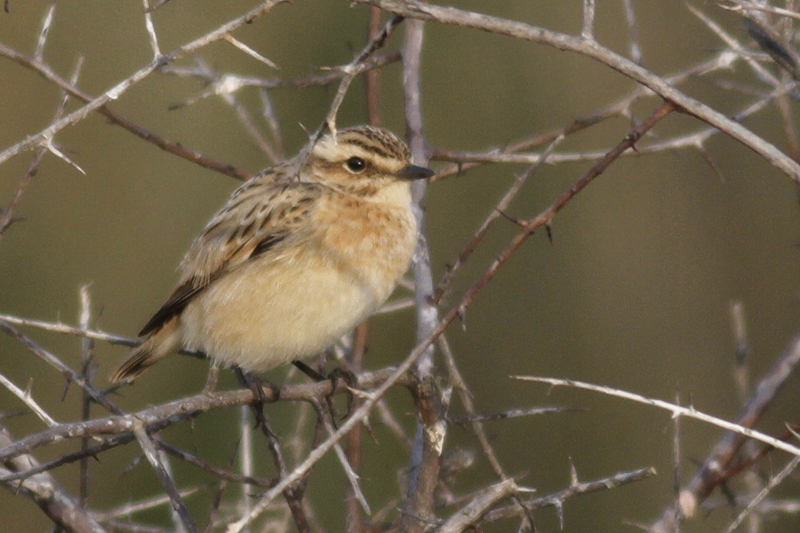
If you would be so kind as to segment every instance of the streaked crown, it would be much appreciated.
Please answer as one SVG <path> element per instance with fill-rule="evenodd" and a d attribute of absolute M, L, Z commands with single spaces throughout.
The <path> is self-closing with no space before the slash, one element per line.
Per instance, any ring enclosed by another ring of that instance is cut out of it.
<path fill-rule="evenodd" d="M 312 147 L 308 162 L 312 176 L 330 185 L 335 185 L 339 190 L 362 196 L 371 196 L 389 187 L 400 186 L 404 198 L 410 194 L 410 181 L 427 178 L 435 174 L 430 169 L 412 165 L 410 151 L 407 145 L 386 129 L 369 126 L 355 126 L 338 131 L 335 137 L 330 134 L 324 136 Z"/>
<path fill-rule="evenodd" d="M 337 138 L 338 142 L 362 147 L 366 150 L 381 157 L 389 159 L 396 159 L 405 162 L 410 161 L 411 154 L 407 145 L 391 132 L 385 129 L 364 125 L 344 129 L 339 132 Z"/>
<path fill-rule="evenodd" d="M 354 157 L 363 159 L 382 173 L 389 174 L 396 174 L 410 163 L 410 151 L 406 144 L 389 131 L 384 129 L 371 126 L 362 125 L 339 130 L 336 135 L 335 141 L 331 134 L 326 135 L 314 146 L 312 154 L 322 160 L 331 163 L 340 163 Z"/>

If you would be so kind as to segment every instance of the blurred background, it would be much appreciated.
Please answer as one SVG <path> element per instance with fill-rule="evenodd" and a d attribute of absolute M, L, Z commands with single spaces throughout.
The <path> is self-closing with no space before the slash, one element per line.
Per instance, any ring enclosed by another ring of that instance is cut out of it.
<path fill-rule="evenodd" d="M 486 429 L 508 474 L 529 473 L 519 482 L 543 495 L 567 487 L 573 463 L 582 481 L 653 465 L 660 474 L 637 484 L 568 500 L 564 507 L 565 531 L 634 531 L 658 517 L 673 499 L 673 425 L 666 412 L 599 395 L 511 380 L 513 374 L 562 377 L 602 384 L 685 404 L 726 419 L 734 419 L 742 406 L 734 378 L 735 349 L 730 312 L 732 301 L 742 302 L 748 334 L 750 379 L 757 383 L 798 330 L 800 212 L 796 184 L 737 142 L 719 134 L 707 143 L 707 155 L 688 149 L 622 158 L 555 217 L 552 243 L 543 232 L 530 239 L 468 309 L 463 329 L 454 324 L 447 336 L 480 413 L 548 405 L 579 408 L 570 412 L 489 423 Z M 239 182 L 167 153 L 94 115 L 56 135 L 55 142 L 87 175 L 48 155 L 15 209 L 16 221 L 0 240 L 0 314 L 77 325 L 80 286 L 90 284 L 92 327 L 133 338 L 177 282 L 175 270 L 188 245 Z M 634 82 L 588 58 L 469 29 L 426 24 L 423 49 L 422 102 L 427 139 L 433 149 L 484 152 L 598 113 L 636 89 Z M 368 7 L 335 0 L 301 0 L 285 4 L 237 32 L 235 37 L 279 65 L 275 71 L 224 42 L 203 48 L 198 57 L 214 71 L 272 79 L 317 75 L 321 68 L 347 64 L 366 41 Z M 209 88 L 199 79 L 155 73 L 109 106 L 143 127 L 212 158 L 254 173 L 271 164 L 224 100 L 213 96 L 171 111 Z M 97 96 L 150 62 L 151 55 L 140 2 L 59 2 L 43 58 L 65 79 L 83 57 L 79 88 Z M 466 171 L 430 185 L 427 204 L 427 235 L 437 282 L 525 165 L 494 164 Z M 634 2 L 643 66 L 660 76 L 680 72 L 717 54 L 724 45 L 681 2 Z M 60 99 L 58 87 L 5 57 L 0 62 L 0 149 L 4 149 L 49 125 Z M 13 339 L 0 335 L 0 373 L 31 393 L 58 422 L 80 419 L 79 392 Z M 162 51 L 170 51 L 254 7 L 255 1 L 173 0 L 153 15 Z M 161 491 L 147 464 L 127 468 L 141 451 L 132 444 L 92 464 L 91 506 L 102 510 Z M 324 118 L 336 89 L 335 85 L 297 89 L 276 88 L 269 92 L 288 157 L 296 153 Z M 173 357 L 114 399 L 130 411 L 200 391 L 205 382 L 207 362 Z M 575 35 L 581 31 L 582 2 L 461 1 L 452 5 Z M 738 113 L 767 90 L 740 60 L 729 70 L 683 83 L 679 88 L 726 114 Z M 167 433 L 174 441 L 219 464 L 229 462 L 238 437 L 238 411 L 211 413 Z M 377 509 L 399 495 L 397 478 L 379 475 L 408 463 L 408 452 L 377 423 L 376 442 L 366 440 L 364 480 L 368 500 Z M 515 217 L 533 217 L 568 189 L 593 162 L 545 165 L 533 175 L 507 211 Z M 366 367 L 376 369 L 402 360 L 414 344 L 414 312 L 410 309 L 372 318 Z M 0 44 L 32 56 L 48 1 L 9 1 L 9 12 L 0 13 Z M 445 313 L 487 268 L 518 228 L 501 219 L 461 272 L 440 306 Z M 708 425 L 685 420 L 680 429 L 679 474 L 686 481 L 723 433 Z M 340 467 L 329 457 L 314 474 L 309 492 L 323 530 L 342 531 L 344 509 L 340 501 L 322 501 L 326 482 L 343 479 Z M 616 118 L 566 139 L 557 152 L 608 151 L 629 131 L 631 120 Z M 630 44 L 622 0 L 598 1 L 597 37 L 600 43 L 626 56 Z M 402 136 L 405 132 L 400 63 L 380 69 L 381 122 Z M 473 451 L 476 463 L 458 478 L 462 494 L 496 480 L 471 432 L 452 426 L 446 448 Z M 8 531 L 47 531 L 50 523 L 28 499 L 0 491 L 0 512 Z M 797 418 L 798 380 L 793 377 L 757 428 L 776 435 Z M 31 328 L 21 330 L 78 370 L 81 339 Z M 769 105 L 744 124 L 786 151 L 784 124 L 775 105 Z M 735 513 L 717 493 L 710 508 L 684 526 L 683 531 L 721 531 Z M 0 166 L 0 206 L 7 207 L 31 160 L 28 152 Z M 338 116 L 339 126 L 366 122 L 363 79 L 356 80 Z M 732 35 L 757 53 L 738 16 L 711 3 L 695 3 Z M 704 130 L 703 123 L 673 114 L 644 143 Z M 99 341 L 95 346 L 99 387 L 128 351 Z M 409 394 L 397 389 L 388 397 L 409 432 L 417 421 Z M 266 133 L 258 91 L 245 89 L 235 95 Z M 2 420 L 17 437 L 45 428 L 33 415 Z M 760 531 L 796 531 L 800 521 L 794 514 L 772 516 Z M 291 428 L 296 406 L 267 407 L 276 429 Z M 175 464 L 179 487 L 200 484 L 204 476 L 188 466 Z M 19 400 L 0 388 L 0 411 L 9 415 L 25 410 Z M 557 512 L 549 508 L 536 513 L 540 531 L 558 530 Z M 635 104 L 633 120 L 642 120 L 661 103 L 648 97 Z M 68 490 L 77 487 L 77 469 L 73 464 L 55 472 Z M 797 477 L 785 481 L 775 497 L 798 498 Z M 197 512 L 210 506 L 213 490 L 188 501 Z M 64 445 L 47 448 L 36 456 L 44 461 L 74 448 Z M 166 509 L 151 511 L 153 524 L 170 525 Z M 386 48 L 394 51 L 403 44 L 400 26 Z M 231 373 L 223 371 L 221 387 L 235 387 Z M 265 376 L 280 382 L 284 369 Z M 267 458 L 259 473 L 273 474 Z M 176 66 L 197 66 L 192 57 Z"/>

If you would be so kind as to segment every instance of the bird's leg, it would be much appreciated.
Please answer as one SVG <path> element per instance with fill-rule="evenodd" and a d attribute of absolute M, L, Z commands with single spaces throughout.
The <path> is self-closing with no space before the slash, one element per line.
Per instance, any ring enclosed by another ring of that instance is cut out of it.
<path fill-rule="evenodd" d="M 269 428 L 264 411 L 264 406 L 267 399 L 263 388 L 266 384 L 273 392 L 273 398 L 278 399 L 280 396 L 280 388 L 272 383 L 263 380 L 244 370 L 237 366 L 233 367 L 236 376 L 241 386 L 246 387 L 252 391 L 254 398 L 251 407 L 253 410 L 256 428 L 261 428 L 269 438 L 270 436 L 274 437 L 273 431 Z"/>
<path fill-rule="evenodd" d="M 335 391 L 337 387 L 339 380 L 343 381 L 348 386 L 345 390 L 347 406 L 347 409 L 342 419 L 344 419 L 348 417 L 352 411 L 355 399 L 354 395 L 351 389 L 357 388 L 358 381 L 356 375 L 351 371 L 342 367 L 335 367 L 328 375 L 328 379 L 331 379 L 333 390 Z"/>
<path fill-rule="evenodd" d="M 327 378 L 320 373 L 313 369 L 301 360 L 294 360 L 293 365 L 297 368 L 304 374 L 314 381 L 317 382 L 325 381 Z"/>
<path fill-rule="evenodd" d="M 354 373 L 342 367 L 336 367 L 326 375 L 324 375 L 308 366 L 307 364 L 300 360 L 296 360 L 292 362 L 298 369 L 314 381 L 319 382 L 329 380 L 331 381 L 331 394 L 327 396 L 328 405 L 331 413 L 336 413 L 331 398 L 335 392 L 341 379 L 349 387 L 356 387 L 358 382 Z M 347 398 L 347 410 L 342 419 L 346 418 L 351 412 L 354 401 L 354 397 L 349 388 L 345 390 Z M 334 417 L 334 426 L 335 425 L 335 415 Z"/>

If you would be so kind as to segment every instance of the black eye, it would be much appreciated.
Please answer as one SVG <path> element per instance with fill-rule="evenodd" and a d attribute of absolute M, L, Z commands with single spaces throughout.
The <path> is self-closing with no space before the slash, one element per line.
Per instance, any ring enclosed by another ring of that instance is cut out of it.
<path fill-rule="evenodd" d="M 367 165 L 366 161 L 362 158 L 355 156 L 353 156 L 346 161 L 346 165 L 349 170 L 354 173 L 358 173 L 363 172 Z"/>

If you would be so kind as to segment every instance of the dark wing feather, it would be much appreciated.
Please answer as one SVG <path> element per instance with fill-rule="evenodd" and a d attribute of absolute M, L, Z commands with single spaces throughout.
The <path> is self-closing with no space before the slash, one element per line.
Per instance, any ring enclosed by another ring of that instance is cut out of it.
<path fill-rule="evenodd" d="M 195 279 L 191 279 L 176 288 L 165 303 L 150 319 L 140 332 L 138 336 L 144 336 L 161 328 L 163 325 L 174 317 L 180 314 L 189 302 L 209 284 L 197 284 Z"/>
<path fill-rule="evenodd" d="M 250 254 L 249 259 L 263 254 L 272 249 L 280 242 L 284 240 L 289 234 L 277 234 L 268 235 L 255 246 Z"/>
<path fill-rule="evenodd" d="M 215 280 L 257 256 L 262 256 L 299 231 L 307 219 L 314 201 L 321 191 L 314 185 L 296 181 L 278 183 L 271 179 L 260 177 L 246 183 L 235 192 L 227 204 L 209 223 L 204 231 L 193 243 L 182 264 L 183 276 L 177 287 L 162 307 L 158 310 L 139 333 L 143 336 L 153 333 L 182 312 L 191 301 Z"/>

